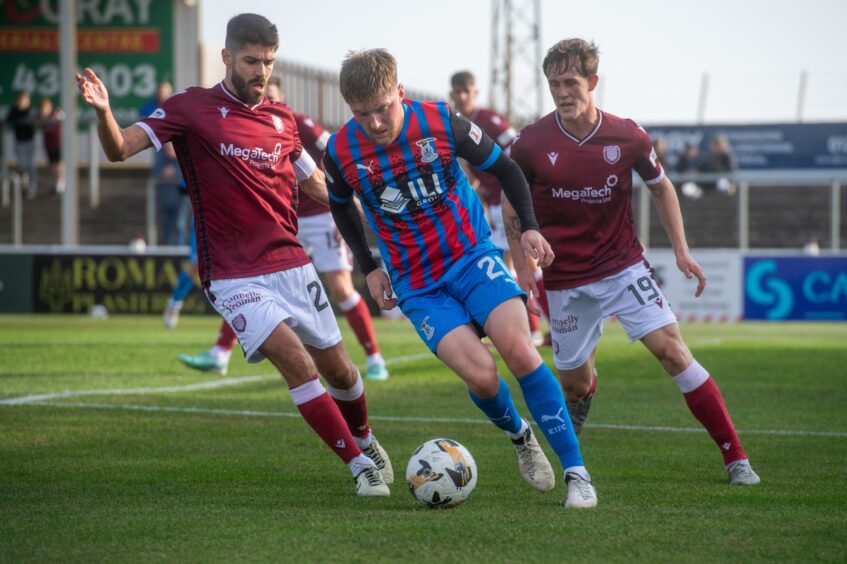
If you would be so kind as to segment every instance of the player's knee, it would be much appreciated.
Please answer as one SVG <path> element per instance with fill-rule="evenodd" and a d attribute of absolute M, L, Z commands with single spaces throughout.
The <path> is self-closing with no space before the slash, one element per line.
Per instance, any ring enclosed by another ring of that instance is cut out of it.
<path fill-rule="evenodd" d="M 591 385 L 591 381 L 585 382 L 580 379 L 568 378 L 563 378 L 561 381 L 562 387 L 566 400 L 570 402 L 580 401 L 588 395 Z"/>
<path fill-rule="evenodd" d="M 526 340 L 514 340 L 505 346 L 498 349 L 503 359 L 513 374 L 520 376 L 527 374 L 538 368 L 542 361 L 537 351 L 530 341 Z"/>
<path fill-rule="evenodd" d="M 493 397 L 498 393 L 499 387 L 499 377 L 494 367 L 489 371 L 481 372 L 475 378 L 466 379 L 466 384 L 469 390 L 477 396 L 481 398 L 489 398 Z"/>
<path fill-rule="evenodd" d="M 659 361 L 672 376 L 685 370 L 692 360 L 692 356 L 689 349 L 681 339 L 667 339 L 660 348 L 656 351 L 656 355 Z"/>

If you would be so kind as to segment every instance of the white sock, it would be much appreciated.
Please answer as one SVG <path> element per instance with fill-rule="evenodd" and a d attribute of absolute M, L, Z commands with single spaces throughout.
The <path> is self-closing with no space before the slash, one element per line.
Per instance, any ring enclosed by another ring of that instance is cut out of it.
<path fill-rule="evenodd" d="M 351 310 L 356 307 L 361 299 L 361 295 L 357 292 L 353 291 L 355 292 L 347 299 L 343 301 L 338 304 L 343 313 Z"/>
<path fill-rule="evenodd" d="M 216 344 L 209 351 L 210 355 L 218 361 L 225 362 L 229 362 L 231 355 L 232 350 L 225 349 Z"/>
<path fill-rule="evenodd" d="M 518 439 L 522 438 L 527 429 L 528 425 L 527 421 L 521 417 L 521 426 L 518 431 L 514 433 L 506 431 L 506 434 L 512 439 Z"/>
<path fill-rule="evenodd" d="M 355 477 L 364 470 L 371 467 L 375 467 L 375 463 L 369 458 L 363 454 L 359 454 L 348 462 L 347 464 L 350 469 L 352 473 L 353 477 Z"/>
<path fill-rule="evenodd" d="M 384 359 L 380 353 L 375 353 L 368 356 L 366 363 L 368 367 L 376 365 L 385 365 Z"/>
<path fill-rule="evenodd" d="M 574 473 L 578 475 L 584 479 L 590 482 L 590 477 L 585 466 L 574 466 L 564 469 L 565 474 L 570 473 Z"/>
<path fill-rule="evenodd" d="M 682 372 L 672 378 L 679 386 L 683 394 L 691 392 L 697 389 L 709 379 L 709 374 L 694 358 L 691 364 Z"/>
<path fill-rule="evenodd" d="M 371 445 L 373 438 L 372 432 L 369 431 L 368 435 L 363 438 L 358 437 L 354 435 L 354 439 L 358 447 L 363 450 Z"/>

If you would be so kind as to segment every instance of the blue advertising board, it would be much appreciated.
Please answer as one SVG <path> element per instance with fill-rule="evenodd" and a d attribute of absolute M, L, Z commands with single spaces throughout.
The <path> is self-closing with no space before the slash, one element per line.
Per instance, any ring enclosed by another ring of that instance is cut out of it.
<path fill-rule="evenodd" d="M 768 257 L 746 256 L 744 260 L 744 320 L 847 320 L 847 257 Z"/>
<path fill-rule="evenodd" d="M 847 169 L 847 123 L 817 123 L 811 124 L 714 125 L 694 126 L 653 126 L 645 128 L 653 139 L 664 138 L 668 145 L 668 160 L 672 170 L 687 143 L 698 145 L 700 157 L 706 157 L 709 153 L 709 144 L 712 138 L 719 136 L 725 137 L 735 157 L 738 170 L 745 171 Z"/>

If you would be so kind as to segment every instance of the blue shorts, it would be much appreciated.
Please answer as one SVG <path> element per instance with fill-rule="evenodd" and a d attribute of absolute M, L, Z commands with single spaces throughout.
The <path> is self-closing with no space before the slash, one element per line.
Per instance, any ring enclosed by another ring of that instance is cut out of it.
<path fill-rule="evenodd" d="M 469 252 L 456 263 L 433 285 L 407 296 L 399 296 L 399 308 L 412 323 L 421 338 L 434 354 L 440 341 L 447 333 L 460 326 L 473 323 L 480 333 L 491 311 L 504 302 L 514 297 L 526 298 L 526 294 L 519 287 L 502 259 L 502 251 L 493 247 L 488 247 L 477 253 Z"/>

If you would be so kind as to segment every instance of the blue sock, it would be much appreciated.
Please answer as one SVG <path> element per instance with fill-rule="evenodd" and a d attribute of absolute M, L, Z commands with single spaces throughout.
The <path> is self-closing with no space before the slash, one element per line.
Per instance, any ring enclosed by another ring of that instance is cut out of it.
<path fill-rule="evenodd" d="M 180 271 L 178 278 L 177 284 L 172 293 L 171 298 L 175 301 L 183 301 L 194 287 L 194 283 L 191 277 L 184 271 Z"/>
<path fill-rule="evenodd" d="M 573 429 L 560 385 L 547 366 L 543 362 L 537 369 L 518 379 L 528 408 L 543 434 L 559 458 L 563 467 L 584 466 L 578 441 Z"/>
<path fill-rule="evenodd" d="M 522 422 L 510 394 L 508 384 L 500 377 L 498 393 L 493 397 L 488 399 L 484 399 L 479 397 L 469 390 L 468 393 L 473 401 L 498 428 L 508 432 L 516 433 L 521 429 Z"/>

